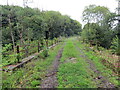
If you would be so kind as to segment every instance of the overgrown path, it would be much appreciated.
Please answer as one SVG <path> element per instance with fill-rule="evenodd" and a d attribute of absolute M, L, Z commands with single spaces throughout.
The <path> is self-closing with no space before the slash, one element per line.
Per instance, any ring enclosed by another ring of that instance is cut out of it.
<path fill-rule="evenodd" d="M 63 47 L 58 51 L 57 57 L 56 55 L 56 58 L 52 64 L 53 65 L 49 68 L 47 73 L 45 77 L 47 77 L 42 80 L 41 88 L 53 88 L 57 87 L 58 83 L 57 84 L 57 79 L 56 74 L 58 70 L 58 67 L 60 63 L 60 58 L 62 57 Z"/>
<path fill-rule="evenodd" d="M 90 51 L 86 49 L 90 47 L 86 47 L 80 42 L 73 37 L 66 39 L 62 42 L 55 46 L 54 49 L 50 49 L 49 51 L 49 55 L 48 57 L 44 57 L 44 53 L 41 53 L 40 55 L 30 62 L 24 65 L 24 67 L 18 69 L 13 72 L 3 72 L 3 79 L 4 79 L 3 83 L 3 87 L 20 88 L 28 87 L 47 88 L 113 88 L 118 87 L 119 84 L 118 83 L 117 76 L 113 76 L 112 74 L 112 70 L 111 70 L 107 68 L 101 63 L 101 59 L 100 59 L 94 55 L 93 51 Z"/>
<path fill-rule="evenodd" d="M 96 66 L 93 61 L 88 58 L 85 54 L 82 49 L 81 49 L 75 44 L 74 44 L 76 47 L 78 51 L 79 49 L 80 55 L 80 57 L 84 57 L 83 58 L 86 62 L 88 65 L 87 67 L 94 72 L 94 76 L 95 76 L 93 79 L 93 81 L 95 81 L 98 88 L 115 88 L 115 85 L 108 81 L 110 80 L 107 80 L 107 77 L 104 77 L 101 72 L 102 71 L 99 71 L 96 67 Z"/>
<path fill-rule="evenodd" d="M 61 58 L 60 60 L 61 64 L 59 66 L 57 74 L 58 83 L 58 87 L 63 88 L 77 88 L 75 87 L 82 88 L 114 88 L 118 87 L 118 83 L 117 76 L 113 76 L 112 74 L 112 70 L 111 70 L 106 67 L 101 63 L 101 59 L 93 55 L 93 51 L 90 51 L 86 49 L 90 47 L 86 47 L 75 38 L 68 38 L 68 40 L 66 40 L 66 45 L 64 47 L 63 53 Z M 91 60 L 91 57 L 95 57 L 93 58 Z"/>
<path fill-rule="evenodd" d="M 35 87 L 39 88 L 40 87 L 43 80 L 47 72 L 48 68 L 50 68 L 50 67 L 55 59 L 55 58 L 59 57 L 58 58 L 62 55 L 59 54 L 57 57 L 57 54 L 59 50 L 63 44 L 63 42 L 61 42 L 54 47 L 55 48 L 49 49 L 48 54 L 49 52 L 49 56 L 47 57 L 43 56 L 45 55 L 44 52 L 41 53 L 30 62 L 26 63 L 23 67 L 19 68 L 12 72 L 4 72 L 4 70 L 2 74 L 3 78 L 3 88 L 26 88 L 24 87 L 29 88 L 27 87 L 31 88 Z M 57 68 L 58 63 L 57 60 L 56 60 L 53 66 L 53 68 Z M 53 73 L 58 69 L 54 69 L 54 71 L 51 66 L 51 70 L 48 72 L 52 72 L 53 71 Z"/>

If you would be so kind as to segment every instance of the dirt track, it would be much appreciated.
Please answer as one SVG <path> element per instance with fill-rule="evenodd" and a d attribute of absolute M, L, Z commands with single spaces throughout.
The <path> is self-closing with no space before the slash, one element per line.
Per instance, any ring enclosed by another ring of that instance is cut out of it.
<path fill-rule="evenodd" d="M 95 81 L 98 88 L 115 88 L 115 85 L 108 81 L 106 77 L 105 78 L 99 70 L 98 71 L 93 61 L 87 58 L 87 57 L 84 53 L 80 48 L 76 46 L 77 50 L 79 50 L 80 54 L 80 57 L 83 57 L 86 62 L 87 64 L 88 62 L 88 66 L 87 67 L 92 71 L 93 71 L 96 76 L 97 77 L 93 78 L 93 81 Z M 75 45 L 75 44 L 74 43 L 74 45 Z"/>
<path fill-rule="evenodd" d="M 61 48 L 58 52 L 58 53 L 55 60 L 54 61 L 51 67 L 52 68 L 49 68 L 48 72 L 45 77 L 47 77 L 42 80 L 41 88 L 53 88 L 57 87 L 58 83 L 57 84 L 57 79 L 56 74 L 58 70 L 58 67 L 60 63 L 60 59 L 62 55 L 63 48 Z"/>

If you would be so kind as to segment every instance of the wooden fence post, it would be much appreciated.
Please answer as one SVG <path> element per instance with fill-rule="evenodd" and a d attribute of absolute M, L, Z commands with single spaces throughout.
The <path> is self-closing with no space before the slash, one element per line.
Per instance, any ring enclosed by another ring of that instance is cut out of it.
<path fill-rule="evenodd" d="M 48 50 L 48 40 L 46 40 L 46 46 Z"/>
<path fill-rule="evenodd" d="M 55 45 L 57 42 L 56 41 L 58 40 L 55 39 Z"/>
<path fill-rule="evenodd" d="M 38 54 L 40 51 L 40 45 L 38 40 Z"/>
<path fill-rule="evenodd" d="M 17 46 L 17 57 L 18 63 L 20 59 L 19 54 L 19 46 Z"/>
<path fill-rule="evenodd" d="M 52 46 L 54 44 L 54 40 L 52 38 Z"/>
<path fill-rule="evenodd" d="M 58 37 L 57 39 L 57 44 L 58 42 Z"/>
<path fill-rule="evenodd" d="M 45 34 L 46 38 L 45 36 L 46 42 L 46 46 L 48 50 L 48 41 L 49 35 L 49 31 L 45 31 Z"/>
<path fill-rule="evenodd" d="M 41 45 L 40 48 L 43 49 L 44 45 L 43 41 L 41 41 Z"/>

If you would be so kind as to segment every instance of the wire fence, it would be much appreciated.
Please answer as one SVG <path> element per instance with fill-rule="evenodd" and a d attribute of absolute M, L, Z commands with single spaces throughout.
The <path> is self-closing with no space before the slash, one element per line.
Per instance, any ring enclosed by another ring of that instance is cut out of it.
<path fill-rule="evenodd" d="M 3 63 L 2 61 L 3 65 L 4 66 L 9 64 L 18 63 L 16 62 L 21 62 L 22 59 L 28 57 L 28 56 L 38 52 L 38 53 L 42 50 L 44 50 L 44 48 L 48 48 L 48 47 L 53 45 L 54 44 L 55 44 L 59 42 L 59 40 L 46 40 L 43 42 L 37 41 L 33 43 L 30 44 L 16 45 L 14 48 L 12 44 L 8 49 L 7 49 L 3 52 L 2 53 L 2 59 Z"/>

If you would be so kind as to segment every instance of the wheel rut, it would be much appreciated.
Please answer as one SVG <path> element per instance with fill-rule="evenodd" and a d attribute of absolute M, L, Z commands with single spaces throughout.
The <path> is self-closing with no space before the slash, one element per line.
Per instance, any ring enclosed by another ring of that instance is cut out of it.
<path fill-rule="evenodd" d="M 77 50 L 79 50 L 80 54 L 80 57 L 83 57 L 85 60 L 87 64 L 88 62 L 88 68 L 95 73 L 96 77 L 93 78 L 93 80 L 96 84 L 98 88 L 115 88 L 115 85 L 108 81 L 106 77 L 103 76 L 101 72 L 97 69 L 93 61 L 89 59 L 88 58 L 82 50 L 75 44 L 73 45 L 75 45 Z"/>
<path fill-rule="evenodd" d="M 49 69 L 46 75 L 45 74 L 45 78 L 42 80 L 41 88 L 56 88 L 58 85 L 56 74 L 58 71 L 58 67 L 60 63 L 60 58 L 62 57 L 63 47 L 58 51 L 58 53 L 55 60 L 54 60 L 52 65 Z"/>

